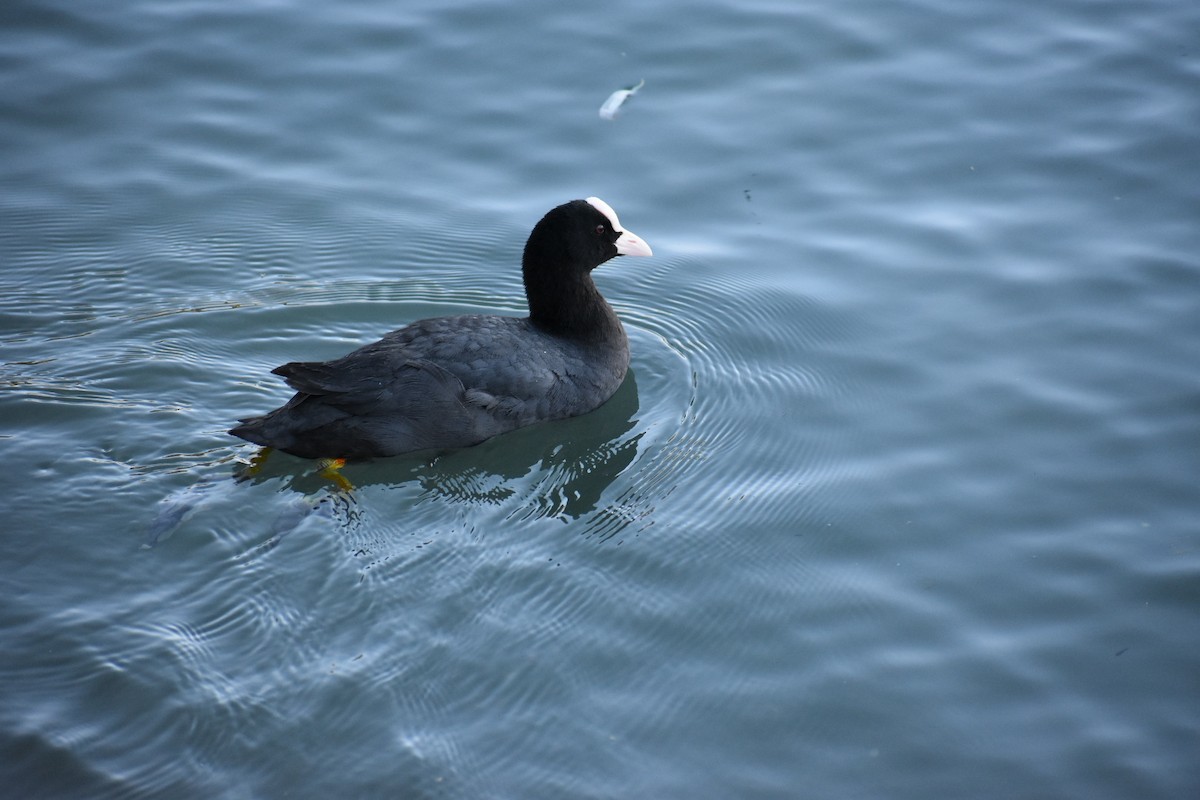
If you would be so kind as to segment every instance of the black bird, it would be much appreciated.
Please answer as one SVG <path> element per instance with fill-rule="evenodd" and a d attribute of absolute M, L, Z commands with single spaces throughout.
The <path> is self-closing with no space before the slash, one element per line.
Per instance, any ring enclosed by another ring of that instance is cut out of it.
<path fill-rule="evenodd" d="M 419 450 L 467 447 L 531 423 L 570 417 L 592 411 L 609 399 L 623 381 L 629 364 L 628 340 L 618 317 L 596 288 L 590 272 L 616 255 L 651 256 L 651 248 L 640 238 L 622 227 L 611 206 L 592 196 L 553 208 L 534 228 L 524 249 L 522 269 L 530 316 L 465 315 L 416 321 L 340 358 L 324 362 L 292 362 L 274 369 L 297 393 L 283 406 L 262 416 L 247 418 L 229 432 L 248 441 L 307 458 L 359 459 L 391 456 Z"/>

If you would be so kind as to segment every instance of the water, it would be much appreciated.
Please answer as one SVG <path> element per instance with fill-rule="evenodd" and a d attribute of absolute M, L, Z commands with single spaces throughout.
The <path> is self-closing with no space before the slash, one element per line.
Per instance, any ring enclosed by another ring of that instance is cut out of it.
<path fill-rule="evenodd" d="M 1200 790 L 1200 660 L 1197 645 L 1200 436 L 1199 7 L 1185 2 L 863 3 L 612 4 L 571 8 L 549 3 L 16 2 L 0 10 L 0 450 L 6 466 L 0 551 L 0 774 L 11 797 L 127 797 L 1184 798 Z M 223 433 L 237 417 L 271 409 L 289 394 L 268 369 L 287 360 L 330 358 L 423 315 L 523 311 L 517 264 L 528 229 L 552 205 L 593 193 L 655 247 L 656 259 L 610 262 L 597 277 L 631 332 L 633 374 L 612 402 L 588 417 L 532 428 L 431 462 L 407 457 L 347 468 L 355 493 L 342 497 L 303 460 L 279 457 L 251 482 L 232 479 L 255 451 Z M 613 123 L 596 114 L 608 94 L 646 79 Z"/>

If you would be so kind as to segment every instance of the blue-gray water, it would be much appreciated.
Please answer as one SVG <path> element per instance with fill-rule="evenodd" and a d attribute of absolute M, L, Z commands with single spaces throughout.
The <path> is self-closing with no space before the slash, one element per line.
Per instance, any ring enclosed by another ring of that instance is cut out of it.
<path fill-rule="evenodd" d="M 637 3 L 8 0 L 0 11 L 0 508 L 0 794 L 13 797 L 170 798 L 1194 798 L 1200 786 L 1200 5 L 1182 0 Z M 278 456 L 252 481 L 232 479 L 255 449 L 223 434 L 237 417 L 270 409 L 289 396 L 273 365 L 335 356 L 420 316 L 479 311 L 522 313 L 518 260 L 528 229 L 552 205 L 595 193 L 655 248 L 656 258 L 613 261 L 597 274 L 632 336 L 632 377 L 608 406 L 584 418 L 540 426 L 432 461 L 400 458 L 346 469 L 356 491 L 342 497 L 304 461 Z M 610 92 L 646 80 L 613 122 L 596 114 Z"/>

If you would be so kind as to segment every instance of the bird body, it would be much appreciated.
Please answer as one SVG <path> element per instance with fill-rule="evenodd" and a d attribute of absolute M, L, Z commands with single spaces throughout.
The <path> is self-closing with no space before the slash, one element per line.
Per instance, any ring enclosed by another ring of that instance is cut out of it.
<path fill-rule="evenodd" d="M 629 364 L 628 340 L 619 319 L 592 282 L 591 269 L 616 255 L 651 255 L 651 250 L 639 237 L 623 229 L 611 208 L 600 199 L 576 200 L 552 210 L 536 225 L 523 254 L 523 276 L 531 314 L 525 318 L 477 314 L 419 320 L 335 360 L 320 362 L 293 362 L 274 369 L 297 392 L 285 405 L 265 415 L 244 419 L 230 434 L 306 458 L 373 458 L 435 448 L 463 448 L 526 425 L 583 414 L 603 404 L 620 386 Z"/>

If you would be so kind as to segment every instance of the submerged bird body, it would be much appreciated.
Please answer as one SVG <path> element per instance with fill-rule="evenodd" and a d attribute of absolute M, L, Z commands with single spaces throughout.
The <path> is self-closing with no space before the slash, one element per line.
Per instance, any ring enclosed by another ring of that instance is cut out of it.
<path fill-rule="evenodd" d="M 650 249 L 639 237 L 623 229 L 611 208 L 597 198 L 573 201 L 552 210 L 535 226 L 523 254 L 523 277 L 531 314 L 524 318 L 489 315 L 469 315 L 422 320 L 385 335 L 382 339 L 329 362 L 291 362 L 275 369 L 297 393 L 285 405 L 262 416 L 245 419 L 230 434 L 306 458 L 365 458 L 390 456 L 424 449 L 466 447 L 521 426 L 583 414 L 603 404 L 621 384 L 629 364 L 628 342 L 620 321 L 592 282 L 591 270 L 616 255 L 651 255 Z"/>

